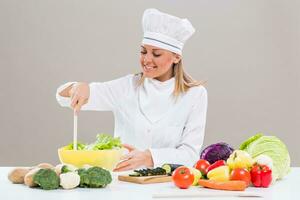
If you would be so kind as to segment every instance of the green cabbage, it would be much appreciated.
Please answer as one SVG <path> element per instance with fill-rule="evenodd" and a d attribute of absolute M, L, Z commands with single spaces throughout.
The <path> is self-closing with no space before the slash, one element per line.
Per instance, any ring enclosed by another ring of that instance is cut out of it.
<path fill-rule="evenodd" d="M 286 146 L 280 139 L 275 136 L 265 136 L 261 134 L 258 134 L 251 137 L 245 141 L 240 145 L 240 149 L 245 151 L 247 152 L 254 158 L 262 154 L 265 155 L 269 156 L 273 160 L 273 164 L 272 175 L 274 180 L 281 179 L 290 172 L 290 156 L 288 150 Z"/>

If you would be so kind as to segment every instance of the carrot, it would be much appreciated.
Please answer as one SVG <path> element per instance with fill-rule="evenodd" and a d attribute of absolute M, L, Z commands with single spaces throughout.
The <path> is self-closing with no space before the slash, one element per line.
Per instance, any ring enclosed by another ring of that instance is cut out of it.
<path fill-rule="evenodd" d="M 213 189 L 222 190 L 240 191 L 244 191 L 246 188 L 247 187 L 245 182 L 243 181 L 234 180 L 230 181 L 222 181 L 208 180 L 200 179 L 198 183 L 202 186 L 205 187 Z"/>

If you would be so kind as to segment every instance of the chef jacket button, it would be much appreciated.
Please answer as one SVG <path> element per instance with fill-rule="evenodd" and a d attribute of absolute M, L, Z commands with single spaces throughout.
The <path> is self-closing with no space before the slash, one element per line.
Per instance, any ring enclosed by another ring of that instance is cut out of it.
<path fill-rule="evenodd" d="M 147 129 L 148 134 L 151 130 L 152 129 Z"/>

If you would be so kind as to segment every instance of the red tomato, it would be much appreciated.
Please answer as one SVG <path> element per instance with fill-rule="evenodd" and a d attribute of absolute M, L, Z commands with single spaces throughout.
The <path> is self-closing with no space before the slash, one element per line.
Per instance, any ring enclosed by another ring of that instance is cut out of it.
<path fill-rule="evenodd" d="M 206 175 L 208 171 L 208 167 L 210 166 L 210 163 L 207 161 L 203 159 L 199 159 L 201 160 L 198 160 L 194 166 L 194 168 L 198 169 L 202 174 L 202 175 Z"/>
<path fill-rule="evenodd" d="M 194 176 L 193 174 L 188 167 L 182 166 L 180 167 L 179 167 L 173 172 L 172 177 L 174 184 L 178 187 L 182 189 L 186 189 L 190 186 L 191 186 L 194 180 Z"/>
<path fill-rule="evenodd" d="M 249 186 L 249 185 L 251 181 L 251 177 L 250 173 L 247 169 L 237 168 L 235 169 L 233 169 L 230 175 L 230 180 L 238 180 L 245 181 L 247 186 Z"/>

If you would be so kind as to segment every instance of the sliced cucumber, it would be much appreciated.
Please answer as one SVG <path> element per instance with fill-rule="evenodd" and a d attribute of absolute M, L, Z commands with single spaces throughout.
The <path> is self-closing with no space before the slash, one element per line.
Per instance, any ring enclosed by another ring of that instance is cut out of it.
<path fill-rule="evenodd" d="M 162 168 L 166 170 L 166 172 L 168 175 L 172 175 L 172 172 L 177 168 L 181 166 L 182 166 L 184 165 L 176 164 L 165 164 L 161 166 L 163 167 Z"/>
<path fill-rule="evenodd" d="M 162 168 L 165 169 L 167 174 L 169 175 L 172 171 L 170 164 L 166 164 L 162 165 Z"/>
<path fill-rule="evenodd" d="M 165 169 L 164 169 L 160 167 L 156 167 L 158 168 L 154 168 L 152 169 L 148 168 L 136 170 L 135 169 L 133 173 L 129 174 L 129 176 L 137 177 L 144 176 L 152 176 L 165 175 L 167 174 Z"/>
<path fill-rule="evenodd" d="M 137 172 L 132 172 L 134 173 L 129 174 L 129 176 L 136 177 L 142 176 L 141 175 L 141 174 Z"/>

